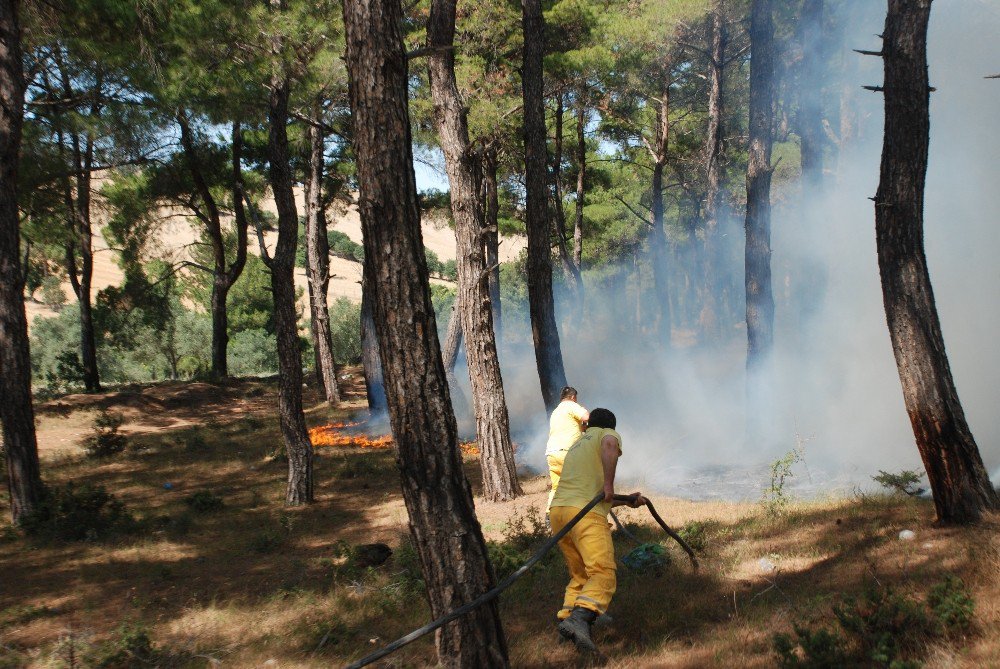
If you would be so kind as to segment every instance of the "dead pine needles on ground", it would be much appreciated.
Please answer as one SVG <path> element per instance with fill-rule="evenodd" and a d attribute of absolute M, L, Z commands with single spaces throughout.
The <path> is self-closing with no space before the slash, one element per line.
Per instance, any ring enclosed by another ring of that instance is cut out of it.
<path fill-rule="evenodd" d="M 295 510 L 283 507 L 285 466 L 281 460 L 272 381 L 242 381 L 219 386 L 161 384 L 83 398 L 65 397 L 41 404 L 39 437 L 46 481 L 78 524 L 94 524 L 82 537 L 0 529 L 0 667 L 131 666 L 330 667 L 353 661 L 429 620 L 423 584 L 408 532 L 391 449 L 333 446 L 317 448 L 316 504 Z M 990 666 L 1000 654 L 1000 524 L 995 517 L 968 528 L 936 528 L 930 502 L 903 495 L 856 494 L 846 498 L 807 502 L 784 500 L 780 514 L 769 514 L 765 503 L 694 502 L 653 495 L 658 510 L 698 553 L 701 569 L 693 574 L 684 555 L 661 534 L 642 509 L 621 511 L 622 523 L 641 541 L 663 542 L 669 562 L 656 572 L 640 573 L 619 566 L 619 589 L 612 606 L 613 623 L 594 632 L 609 667 L 816 666 L 824 658 L 870 666 Z M 566 576 L 560 555 L 553 552 L 500 598 L 514 667 L 576 667 L 580 661 L 570 646 L 558 643 L 554 622 Z M 526 496 L 511 503 L 476 503 L 498 574 L 515 570 L 544 540 L 545 478 L 525 479 Z M 89 458 L 83 449 L 101 410 L 118 414 L 127 444 L 121 452 Z M 331 411 L 308 389 L 310 426 L 349 421 L 362 404 L 349 398 L 344 409 Z M 430 636 L 403 649 L 392 660 L 400 666 L 433 666 L 437 659 Z M 359 546 L 388 544 L 393 555 L 374 566 Z M 479 469 L 473 449 L 465 453 L 467 473 L 476 487 Z M 623 557 L 635 543 L 616 532 L 616 551 Z M 898 538 L 906 528 L 916 533 L 912 541 Z"/>

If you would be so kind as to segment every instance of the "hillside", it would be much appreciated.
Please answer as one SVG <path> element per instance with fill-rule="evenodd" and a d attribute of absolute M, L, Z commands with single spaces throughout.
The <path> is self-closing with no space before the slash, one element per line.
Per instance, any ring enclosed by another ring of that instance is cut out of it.
<path fill-rule="evenodd" d="M 161 208 L 159 215 L 162 222 L 155 243 L 156 249 L 155 256 L 175 262 L 189 259 L 189 246 L 198 239 L 198 233 L 187 216 L 177 209 Z M 109 248 L 100 231 L 107 215 L 95 201 L 95 222 L 93 294 L 108 286 L 120 285 L 124 276 L 117 262 L 117 253 Z M 331 278 L 328 295 L 330 302 L 343 296 L 355 303 L 361 301 L 361 264 L 331 256 Z M 424 217 L 423 226 L 424 247 L 435 253 L 442 261 L 455 259 L 456 253 L 454 232 L 444 219 Z M 353 241 L 362 244 L 361 221 L 355 205 L 345 206 L 336 205 L 327 211 L 329 228 L 344 233 Z M 501 240 L 500 249 L 501 263 L 515 260 L 527 244 L 524 237 L 506 237 Z M 37 317 L 50 317 L 56 314 L 51 308 L 35 300 L 28 300 L 26 306 L 29 324 Z M 295 268 L 295 284 L 307 295 L 307 281 L 304 268 Z M 300 214 L 305 211 L 303 190 L 296 188 L 296 203 Z M 261 204 L 263 210 L 277 214 L 273 200 L 269 196 Z M 264 237 L 270 250 L 277 241 L 277 232 L 267 232 Z M 251 230 L 249 251 L 259 256 L 259 246 Z M 67 279 L 62 285 L 68 299 L 75 299 Z M 447 281 L 432 278 L 432 282 L 447 284 Z"/>

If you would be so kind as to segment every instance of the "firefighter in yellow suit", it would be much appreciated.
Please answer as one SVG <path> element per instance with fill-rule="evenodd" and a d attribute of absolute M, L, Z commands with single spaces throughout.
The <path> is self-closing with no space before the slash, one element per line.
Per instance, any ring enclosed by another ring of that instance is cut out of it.
<path fill-rule="evenodd" d="M 607 409 L 597 408 L 590 412 L 587 430 L 566 453 L 558 486 L 551 503 L 550 518 L 553 533 L 557 533 L 589 502 L 602 491 L 605 499 L 588 513 L 558 542 L 570 573 L 570 581 L 565 591 L 563 605 L 557 616 L 560 621 L 558 631 L 564 638 L 574 641 L 578 650 L 592 652 L 597 651 L 589 632 L 594 620 L 606 611 L 616 588 L 616 565 L 610 527 L 607 516 L 612 507 L 626 503 L 613 501 L 616 466 L 621 453 L 621 438 L 616 429 L 616 417 Z M 645 504 L 645 498 L 634 492 L 634 502 L 628 504 L 634 507 Z"/>
<path fill-rule="evenodd" d="M 585 408 L 577 403 L 577 392 L 575 388 L 567 386 L 562 389 L 560 403 L 553 412 L 550 418 L 549 434 L 546 449 L 546 456 L 551 482 L 551 489 L 548 500 L 549 507 L 554 494 L 558 486 L 565 456 L 568 449 L 583 435 L 583 427 L 588 419 L 589 414 Z"/>

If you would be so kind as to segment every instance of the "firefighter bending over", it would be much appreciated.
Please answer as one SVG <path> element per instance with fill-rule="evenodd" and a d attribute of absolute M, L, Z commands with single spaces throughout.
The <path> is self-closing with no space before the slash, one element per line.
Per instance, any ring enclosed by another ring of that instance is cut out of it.
<path fill-rule="evenodd" d="M 613 501 L 616 466 L 621 452 L 621 436 L 615 431 L 616 419 L 612 411 L 596 407 L 589 415 L 588 429 L 565 454 L 558 486 L 551 501 L 550 518 L 553 533 L 557 533 L 589 502 L 603 490 L 604 500 L 583 517 L 559 543 L 570 574 L 570 581 L 566 589 L 562 608 L 557 615 L 560 621 L 558 631 L 564 638 L 574 641 L 578 650 L 589 652 L 597 651 L 590 634 L 593 621 L 606 610 L 616 589 L 616 564 L 610 528 L 607 517 L 611 507 L 627 503 Z M 633 507 L 644 505 L 646 500 L 635 492 L 633 502 L 627 504 Z"/>

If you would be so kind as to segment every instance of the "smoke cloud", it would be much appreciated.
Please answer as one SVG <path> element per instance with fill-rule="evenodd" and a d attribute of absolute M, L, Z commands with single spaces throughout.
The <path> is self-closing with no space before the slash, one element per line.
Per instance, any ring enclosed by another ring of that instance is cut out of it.
<path fill-rule="evenodd" d="M 878 50 L 884 19 L 883 3 L 864 3 L 866 11 L 853 14 L 841 48 L 858 65 L 847 83 L 858 93 L 861 135 L 850 151 L 843 154 L 837 174 L 826 174 L 826 195 L 803 198 L 795 191 L 773 205 L 772 264 L 776 311 L 773 391 L 765 400 L 770 412 L 764 431 L 747 440 L 745 333 L 718 347 L 687 347 L 663 355 L 620 329 L 609 316 L 625 296 L 587 284 L 586 325 L 560 329 L 568 380 L 586 407 L 604 406 L 616 412 L 625 450 L 618 471 L 623 486 L 688 497 L 756 498 L 768 480 L 767 465 L 797 445 L 804 446 L 804 461 L 790 485 L 804 496 L 873 486 L 870 477 L 878 471 L 923 470 L 905 411 L 884 316 L 875 247 L 872 197 L 877 187 L 882 133 L 882 97 L 859 88 L 882 82 L 881 60 L 849 52 L 855 48 Z M 995 342 L 1000 322 L 1000 187 L 996 186 L 1000 151 L 1000 81 L 983 78 L 1000 71 L 1000 9 L 992 2 L 965 0 L 936 7 L 930 20 L 929 57 L 932 94 L 930 163 L 925 204 L 926 251 L 951 367 L 971 427 L 995 483 L 1000 482 L 1000 425 L 994 392 L 1000 383 L 1000 356 Z M 500 356 L 520 463 L 543 472 L 547 425 L 530 343 L 504 347 Z M 730 235 L 742 245 L 742 219 L 728 221 Z M 561 324 L 570 310 L 563 300 L 558 309 Z M 505 329 L 527 326 L 504 322 Z"/>

